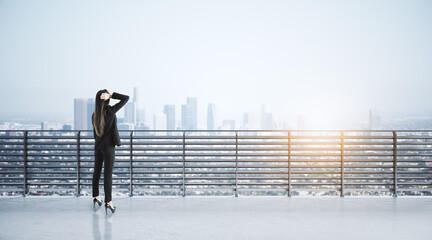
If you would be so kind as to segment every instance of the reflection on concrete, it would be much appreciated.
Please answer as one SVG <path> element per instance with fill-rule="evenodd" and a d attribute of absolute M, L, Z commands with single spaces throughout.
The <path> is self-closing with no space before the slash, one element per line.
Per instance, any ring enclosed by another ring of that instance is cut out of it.
<path fill-rule="evenodd" d="M 287 237 L 294 239 L 406 239 L 429 239 L 432 235 L 432 197 L 384 197 L 342 198 L 262 197 L 185 197 L 164 197 L 152 198 L 129 197 L 113 199 L 117 209 L 115 213 L 106 215 L 103 205 L 93 210 L 92 198 L 83 197 L 2 197 L 0 201 L 2 208 L 0 215 L 0 239 L 96 239 L 225 239 L 283 239 Z"/>
<path fill-rule="evenodd" d="M 105 240 L 111 240 L 112 238 L 112 218 L 115 217 L 111 214 L 107 216 L 104 211 L 104 207 L 102 204 L 102 207 L 96 206 L 97 207 L 93 210 L 92 219 L 93 225 L 92 223 L 93 229 L 93 239 L 96 240 L 104 239 Z M 99 225 L 100 222 L 103 217 L 104 227 L 104 234 L 102 238 L 101 237 L 101 231 Z M 103 216 L 100 215 L 104 214 L 103 215 Z"/>
<path fill-rule="evenodd" d="M 106 216 L 104 221 L 105 223 L 105 230 L 104 239 L 109 240 L 113 239 L 112 238 L 112 228 L 111 223 L 113 215 L 108 215 L 110 216 Z"/>
<path fill-rule="evenodd" d="M 93 239 L 96 240 L 100 240 L 101 238 L 99 226 L 99 217 L 97 213 L 95 212 L 97 211 L 93 212 L 92 217 L 93 215 Z"/>

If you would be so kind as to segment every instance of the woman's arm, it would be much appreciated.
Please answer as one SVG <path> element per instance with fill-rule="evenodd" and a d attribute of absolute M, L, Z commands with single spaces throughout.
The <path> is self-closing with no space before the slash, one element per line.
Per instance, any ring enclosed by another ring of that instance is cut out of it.
<path fill-rule="evenodd" d="M 128 102 L 129 98 L 129 96 L 121 94 L 114 92 L 111 94 L 111 98 L 113 99 L 117 99 L 121 101 L 112 106 L 112 109 L 114 112 L 115 113 L 119 110 Z"/>

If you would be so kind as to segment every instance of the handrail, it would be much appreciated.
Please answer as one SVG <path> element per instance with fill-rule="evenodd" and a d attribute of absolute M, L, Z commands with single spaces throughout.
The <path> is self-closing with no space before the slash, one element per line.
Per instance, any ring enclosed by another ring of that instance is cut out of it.
<path fill-rule="evenodd" d="M 131 131 L 120 131 L 122 146 L 116 148 L 116 158 L 113 175 L 113 192 L 130 196 L 139 195 L 235 195 L 282 195 L 290 196 L 303 195 L 337 195 L 341 196 L 364 195 L 432 195 L 432 130 L 171 130 L 135 130 Z M 93 132 L 86 130 L 0 130 L 0 195 L 47 195 L 51 194 L 68 195 L 73 194 L 77 196 L 91 195 L 91 179 L 93 171 Z"/>

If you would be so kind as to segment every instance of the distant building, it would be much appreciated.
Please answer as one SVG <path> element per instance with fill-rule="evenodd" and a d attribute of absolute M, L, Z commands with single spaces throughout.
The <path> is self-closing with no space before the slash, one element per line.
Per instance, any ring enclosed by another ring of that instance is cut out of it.
<path fill-rule="evenodd" d="M 267 112 L 266 107 L 265 105 L 262 105 L 261 112 L 261 129 L 264 130 L 270 130 L 274 129 L 274 121 L 273 116 L 272 114 Z"/>
<path fill-rule="evenodd" d="M 138 123 L 136 127 L 135 126 L 135 130 L 150 130 L 150 126 L 146 123 Z"/>
<path fill-rule="evenodd" d="M 141 96 L 140 91 L 138 87 L 134 87 L 134 94 L 133 101 L 135 104 L 135 112 L 134 110 L 135 116 L 135 124 L 140 123 L 144 123 L 145 121 L 145 112 L 143 108 L 141 100 Z"/>
<path fill-rule="evenodd" d="M 196 130 L 197 128 L 197 120 L 198 116 L 197 111 L 197 98 L 189 97 L 187 99 L 187 103 L 186 105 L 182 105 L 181 114 L 182 112 L 182 129 L 187 130 Z"/>
<path fill-rule="evenodd" d="M 167 115 L 165 114 L 154 114 L 154 130 L 167 130 Z"/>
<path fill-rule="evenodd" d="M 372 110 L 372 108 L 369 112 L 369 129 L 372 130 L 377 130 L 381 129 L 381 117 L 378 110 Z"/>
<path fill-rule="evenodd" d="M 136 115 L 137 117 L 136 110 L 136 103 L 134 102 L 128 102 L 125 107 L 124 118 L 125 116 L 125 122 L 128 123 L 132 123 L 130 124 L 136 125 Z"/>
<path fill-rule="evenodd" d="M 88 129 L 88 123 L 90 116 L 88 116 L 88 110 L 87 112 L 89 99 L 84 98 L 80 98 L 78 99 L 74 99 L 74 129 L 77 130 L 84 130 Z"/>
<path fill-rule="evenodd" d="M 133 102 L 135 102 L 135 105 L 136 109 L 140 109 L 140 105 L 139 102 L 140 98 L 139 93 L 139 89 L 138 87 L 134 87 L 134 91 Z"/>
<path fill-rule="evenodd" d="M 62 128 L 62 130 L 72 130 L 72 125 L 68 124 L 64 124 Z"/>
<path fill-rule="evenodd" d="M 187 128 L 187 105 L 181 105 L 181 129 L 186 130 Z"/>
<path fill-rule="evenodd" d="M 167 125 L 166 126 L 166 130 L 175 130 L 175 105 L 165 105 L 164 108 L 164 113 L 166 116 L 166 121 Z"/>
<path fill-rule="evenodd" d="M 207 129 L 210 130 L 215 130 L 216 128 L 216 107 L 214 103 L 210 103 L 208 104 L 207 113 Z"/>
<path fill-rule="evenodd" d="M 47 130 L 48 130 L 48 123 L 46 121 L 42 121 L 41 124 L 41 129 L 42 131 Z M 49 135 L 45 132 L 42 132 L 41 136 L 42 135 Z"/>
<path fill-rule="evenodd" d="M 48 130 L 48 123 L 46 121 L 42 121 L 41 124 L 41 130 L 43 131 L 44 130 Z"/>
<path fill-rule="evenodd" d="M 117 126 L 118 130 L 123 130 L 130 131 L 134 130 L 135 126 L 131 123 L 117 123 Z M 125 133 L 121 133 L 119 134 L 125 135 Z"/>
<path fill-rule="evenodd" d="M 95 100 L 91 98 L 89 98 L 87 102 L 87 130 L 93 130 L 93 126 L 91 116 L 92 118 L 92 115 L 95 110 Z"/>
<path fill-rule="evenodd" d="M 251 129 L 255 127 L 254 118 L 253 114 L 251 113 L 244 113 L 243 116 L 243 124 L 242 128 L 245 129 Z"/>

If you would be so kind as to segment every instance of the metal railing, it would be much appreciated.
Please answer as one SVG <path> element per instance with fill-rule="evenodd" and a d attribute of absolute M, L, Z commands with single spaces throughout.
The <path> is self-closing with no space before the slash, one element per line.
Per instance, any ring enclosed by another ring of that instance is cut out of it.
<path fill-rule="evenodd" d="M 247 130 L 225 131 L 121 131 L 122 147 L 116 147 L 116 154 L 113 176 L 113 194 L 138 195 L 286 195 L 394 195 L 432 195 L 432 131 L 302 131 L 298 130 L 282 131 L 255 131 Z M 26 131 L 0 131 L 0 193 L 4 195 L 47 195 L 51 194 L 70 195 L 91 195 L 91 186 L 94 160 L 93 155 L 94 141 L 92 131 L 52 131 L 30 130 Z"/>

